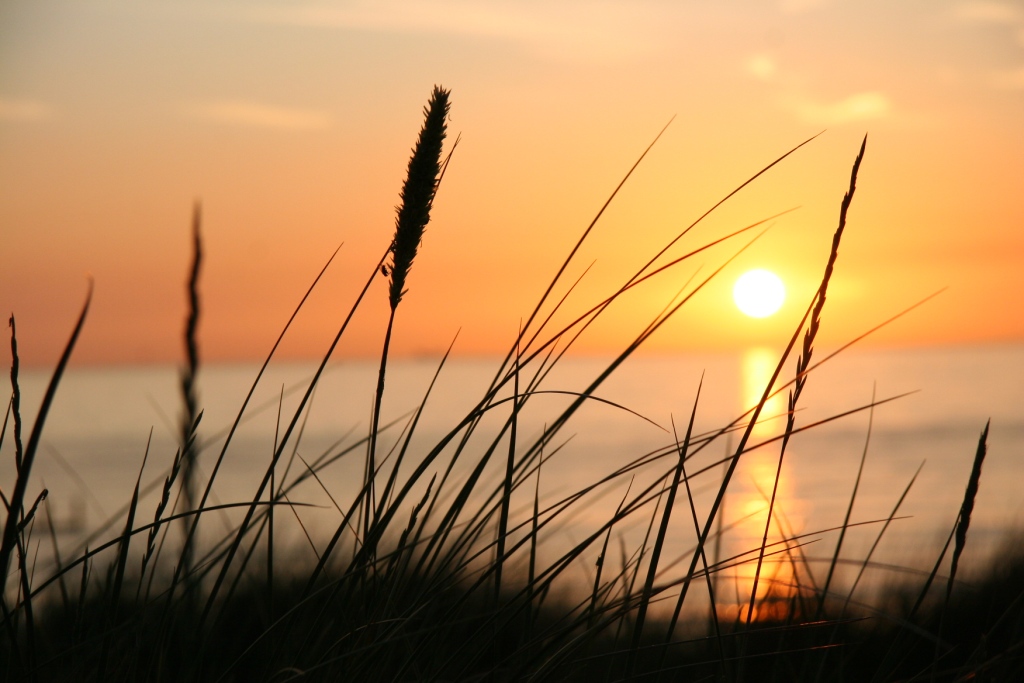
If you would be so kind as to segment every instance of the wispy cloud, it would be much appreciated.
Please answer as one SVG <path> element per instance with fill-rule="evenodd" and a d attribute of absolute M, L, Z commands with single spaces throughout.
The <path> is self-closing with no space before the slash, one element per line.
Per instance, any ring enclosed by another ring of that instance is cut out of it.
<path fill-rule="evenodd" d="M 27 122 L 43 120 L 49 118 L 53 115 L 53 109 L 45 103 L 37 100 L 0 98 L 0 120 L 20 122 Z"/>
<path fill-rule="evenodd" d="M 836 102 L 824 103 L 805 98 L 794 98 L 785 103 L 786 108 L 796 114 L 799 119 L 808 124 L 829 126 L 862 121 L 880 119 L 890 115 L 892 106 L 887 96 L 880 92 L 872 91 L 854 94 Z"/>
<path fill-rule="evenodd" d="M 743 64 L 744 71 L 752 78 L 765 83 L 775 92 L 777 105 L 804 123 L 819 126 L 834 126 L 848 123 L 886 118 L 891 116 L 893 108 L 889 97 L 879 91 L 865 91 L 852 94 L 835 101 L 826 101 L 808 94 L 812 90 L 800 74 L 781 69 L 775 58 L 765 53 L 751 55 Z"/>
<path fill-rule="evenodd" d="M 224 124 L 261 128 L 292 130 L 311 130 L 327 128 L 331 125 L 332 121 L 329 115 L 321 111 L 273 106 L 249 101 L 233 100 L 225 100 L 186 107 L 187 113 L 193 117 Z"/>

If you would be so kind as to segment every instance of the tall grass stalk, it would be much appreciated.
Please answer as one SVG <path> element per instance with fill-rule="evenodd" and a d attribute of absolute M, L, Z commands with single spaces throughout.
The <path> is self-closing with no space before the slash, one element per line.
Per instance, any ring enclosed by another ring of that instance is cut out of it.
<path fill-rule="evenodd" d="M 328 259 L 304 294 L 286 322 L 259 369 L 234 419 L 225 436 L 223 444 L 211 471 L 195 514 L 187 517 L 192 520 L 181 551 L 182 556 L 191 552 L 190 545 L 194 539 L 203 513 L 217 477 L 238 428 L 260 381 L 294 320 L 336 256 L 342 246 L 338 246 Z M 165 481 L 161 508 L 157 510 L 157 522 L 167 501 L 168 488 L 175 478 L 178 465 L 179 452 L 171 469 L 171 473 Z M 184 562 L 179 561 L 175 566 L 172 586 L 176 585 L 182 574 Z M 201 412 L 193 423 L 190 438 L 194 439 L 198 421 L 201 417 Z"/>
<path fill-rule="evenodd" d="M 66 368 L 85 321 L 92 295 L 92 284 L 90 280 L 85 303 L 47 387 L 27 444 L 18 458 L 17 477 L 13 491 L 9 498 L 5 499 L 6 517 L 0 551 L 0 576 L 6 577 L 10 563 L 10 557 L 17 543 L 19 534 L 24 528 L 24 503 L 30 476 L 48 413 L 53 401 L 62 376 Z M 17 349 L 14 318 L 12 314 L 10 321 L 12 333 L 12 379 L 14 384 L 13 393 L 20 394 L 17 385 Z M 15 412 L 15 427 L 16 435 L 19 431 L 20 415 Z"/>
<path fill-rule="evenodd" d="M 390 313 L 384 339 L 373 411 L 366 471 L 368 494 L 364 525 L 365 533 L 369 536 L 371 528 L 376 524 L 378 513 L 374 491 L 374 481 L 376 477 L 376 449 L 378 437 L 379 417 L 384 390 L 387 360 L 397 307 L 406 293 L 406 282 L 425 230 L 442 173 L 442 147 L 446 134 L 449 109 L 449 91 L 435 85 L 424 111 L 424 122 L 408 165 L 407 176 L 401 192 L 401 204 L 397 211 L 395 232 L 391 247 L 390 280 L 389 295 Z"/>
<path fill-rule="evenodd" d="M 26 623 L 27 662 L 30 670 L 34 671 L 36 659 L 35 619 L 33 609 L 33 594 L 26 561 L 27 539 L 24 534 L 31 522 L 40 503 L 47 495 L 46 488 L 41 491 L 27 512 L 24 507 L 30 476 L 46 419 L 61 378 L 66 368 L 84 323 L 92 297 L 92 282 L 90 281 L 85 303 L 46 390 L 27 444 L 23 450 L 21 445 L 20 389 L 18 378 L 18 356 L 15 319 L 12 313 L 10 319 L 12 359 L 12 395 L 11 404 L 14 418 L 16 449 L 16 480 L 12 494 L 2 498 L 6 514 L 0 552 L 0 579 L 4 583 L 0 593 L 0 607 L 10 641 L 13 663 L 20 668 L 21 658 L 16 619 L 7 605 L 6 582 L 12 553 L 17 550 L 21 597 L 20 604 Z"/>
<path fill-rule="evenodd" d="M 188 310 L 184 333 L 186 364 L 181 370 L 180 385 L 183 409 L 180 420 L 181 476 L 182 503 L 187 512 L 195 509 L 195 483 L 198 453 L 191 435 L 200 410 L 197 385 L 199 366 L 199 355 L 197 335 L 200 312 L 200 301 L 198 286 L 202 260 L 201 219 L 201 206 L 197 201 L 193 208 L 192 225 L 192 261 L 186 288 L 188 303 Z M 192 558 L 192 544 L 185 543 L 181 556 L 181 562 L 185 576 L 191 576 Z M 183 520 L 184 535 L 188 537 L 189 529 L 188 522 Z"/>
<path fill-rule="evenodd" d="M 807 372 L 812 357 L 815 339 L 820 328 L 822 313 L 826 299 L 827 290 L 838 256 L 839 248 L 846 225 L 848 212 L 856 189 L 857 176 L 865 153 L 867 136 L 865 136 L 852 168 L 849 187 L 841 202 L 838 226 L 833 236 L 831 248 L 822 279 L 813 302 L 813 310 L 808 328 L 805 332 L 801 352 L 796 361 L 796 376 L 793 389 L 789 393 L 786 425 L 782 441 L 761 545 L 762 550 L 766 544 L 772 520 L 785 453 L 795 425 L 797 405 L 808 377 Z M 757 589 L 763 562 L 763 550 L 756 566 L 746 618 L 747 626 L 751 623 L 755 606 Z M 826 598 L 822 591 L 821 602 Z"/>
<path fill-rule="evenodd" d="M 865 441 L 852 491 L 843 522 L 843 528 L 838 537 L 821 591 L 821 598 L 818 603 L 816 616 L 820 617 L 829 592 L 845 539 L 847 527 L 849 525 L 862 478 L 872 433 L 874 418 L 874 409 L 873 405 L 869 412 Z M 871 402 L 874 403 L 876 399 L 876 385 L 872 390 Z"/>
<path fill-rule="evenodd" d="M 979 487 L 982 466 L 987 453 L 987 446 L 990 423 L 990 419 L 986 424 L 979 438 L 974 460 L 960 511 L 954 529 L 954 550 L 952 555 L 942 611 L 935 646 L 935 655 L 932 667 L 932 673 L 931 680 L 935 680 L 936 673 L 941 657 L 941 650 L 942 638 L 946 621 L 947 610 L 952 593 L 960 559 L 966 544 L 967 534 Z"/>
<path fill-rule="evenodd" d="M 652 552 L 635 622 L 630 660 L 628 666 L 628 673 L 631 677 L 635 673 L 636 655 L 640 647 L 646 615 L 653 592 L 658 566 L 668 530 L 677 491 L 685 473 L 685 461 L 689 447 L 703 380 L 702 376 L 688 424 L 685 436 L 680 445 L 678 435 L 674 432 L 678 449 L 678 461 L 668 492 L 667 498 L 660 522 L 658 532 Z M 686 480 L 688 498 L 692 507 L 692 495 L 689 490 L 689 484 Z M 707 558 L 702 554 L 705 573 L 707 575 Z M 711 604 L 714 610 L 714 595 L 709 583 L 709 590 L 712 599 Z"/>
<path fill-rule="evenodd" d="M 518 414 L 521 406 L 520 399 L 519 370 L 519 357 L 518 352 L 513 369 L 514 379 L 512 401 L 512 414 L 507 458 L 496 541 L 495 576 L 495 595 L 496 601 L 500 599 L 502 570 L 505 562 L 505 545 L 508 526 L 508 520 L 513 484 L 518 421 Z"/>
<path fill-rule="evenodd" d="M 980 436 L 970 475 L 962 504 L 955 528 L 955 543 L 946 590 L 946 600 L 948 601 L 952 591 L 960 559 L 966 545 L 967 533 L 970 523 L 979 487 L 982 466 L 988 451 L 988 438 L 991 419 L 986 424 Z"/>

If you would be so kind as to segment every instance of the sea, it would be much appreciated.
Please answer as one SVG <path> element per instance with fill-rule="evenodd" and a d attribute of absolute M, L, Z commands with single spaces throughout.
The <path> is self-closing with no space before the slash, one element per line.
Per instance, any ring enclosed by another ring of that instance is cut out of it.
<path fill-rule="evenodd" d="M 750 550 L 760 547 L 774 494 L 768 552 L 799 553 L 808 571 L 822 575 L 837 547 L 840 527 L 849 519 L 839 556 L 849 569 L 871 554 L 871 574 L 876 585 L 932 567 L 958 519 L 982 432 L 988 424 L 987 450 L 961 565 L 965 578 L 984 570 L 1021 544 L 1024 515 L 1024 344 L 975 347 L 847 350 L 830 358 L 828 349 L 817 350 L 792 414 L 795 431 L 782 448 L 794 363 L 784 363 L 774 388 L 790 385 L 765 402 L 755 425 L 749 410 L 760 401 L 779 361 L 778 351 L 762 348 L 718 354 L 639 355 L 629 358 L 595 386 L 614 359 L 594 356 L 561 358 L 539 378 L 537 360 L 509 376 L 489 410 L 473 413 L 501 368 L 500 358 L 395 358 L 388 362 L 376 455 L 384 480 L 399 460 L 398 489 L 421 464 L 424 474 L 407 493 L 401 527 L 430 482 L 445 505 L 485 458 L 479 484 L 462 522 L 494 501 L 512 456 L 517 482 L 510 501 L 513 538 L 529 535 L 535 504 L 540 514 L 540 557 L 549 562 L 584 539 L 597 538 L 577 562 L 582 586 L 591 581 L 602 547 L 615 565 L 630 566 L 649 545 L 685 443 L 684 477 L 672 511 L 662 576 L 688 561 L 738 445 L 746 441 L 714 523 L 717 560 L 739 555 L 738 574 L 750 569 Z M 273 486 L 287 491 L 276 517 L 276 557 L 306 564 L 323 549 L 363 482 L 378 368 L 377 361 L 340 359 L 329 363 L 311 390 L 315 363 L 271 362 L 257 384 L 258 364 L 202 365 L 197 384 L 202 417 L 197 430 L 199 491 L 217 470 L 207 506 L 251 502 L 278 450 Z M 55 537 L 65 558 L 121 534 L 136 481 L 141 492 L 136 525 L 151 522 L 181 439 L 181 401 L 177 366 L 70 368 L 60 381 L 31 471 L 28 503 L 46 488 L 33 531 L 38 572 L 45 575 Z M 51 371 L 35 368 L 20 373 L 23 438 L 27 443 Z M 0 451 L 0 485 L 8 497 L 16 479 L 13 426 L 9 419 Z M 214 513 L 205 532 L 208 543 L 230 532 L 241 510 L 229 507 Z M 516 413 L 515 447 L 506 429 L 517 396 L 529 398 Z M 607 529 L 607 520 L 632 504 L 636 511 Z M 559 416 L 584 393 L 587 397 L 563 424 Z M 481 418 L 459 451 L 469 415 Z M 454 432 L 446 448 L 424 465 L 425 456 Z M 225 440 L 239 414 L 239 423 L 226 450 Z M 167 528 L 172 544 L 180 531 Z M 515 561 L 525 563 L 526 544 Z"/>

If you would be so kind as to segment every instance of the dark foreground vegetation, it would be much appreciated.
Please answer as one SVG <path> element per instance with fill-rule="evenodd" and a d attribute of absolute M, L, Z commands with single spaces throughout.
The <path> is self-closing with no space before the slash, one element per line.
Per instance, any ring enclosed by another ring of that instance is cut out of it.
<path fill-rule="evenodd" d="M 794 597 L 779 606 L 779 617 L 744 627 L 732 621 L 720 623 L 721 636 L 710 633 L 706 622 L 680 624 L 671 643 L 665 643 L 666 621 L 649 621 L 639 647 L 632 644 L 637 599 L 602 605 L 596 615 L 549 595 L 545 599 L 509 596 L 497 603 L 487 590 L 470 591 L 468 585 L 454 580 L 429 585 L 408 575 L 376 577 L 365 585 L 331 583 L 308 597 L 303 583 L 282 581 L 272 591 L 252 585 L 239 589 L 220 605 L 217 620 L 201 628 L 201 612 L 182 600 L 124 598 L 112 609 L 106 595 L 52 602 L 36 613 L 34 675 L 40 680 L 96 679 L 113 680 L 486 680 L 667 681 L 686 680 L 805 681 L 1019 680 L 1024 671 L 1024 604 L 1024 553 L 1003 557 L 1008 563 L 959 586 L 948 604 L 938 599 L 910 614 L 921 587 L 907 583 L 891 587 L 886 613 L 842 613 L 840 601 L 816 617 Z"/>
<path fill-rule="evenodd" d="M 444 156 L 449 93 L 435 87 L 409 166 L 392 241 L 354 301 L 295 412 L 286 421 L 260 485 L 251 500 L 216 506 L 209 499 L 221 462 L 232 453 L 230 434 L 219 453 L 208 453 L 206 482 L 198 479 L 196 436 L 202 415 L 195 388 L 199 362 L 195 337 L 199 314 L 200 218 L 196 211 L 182 390 L 181 446 L 152 505 L 137 485 L 110 539 L 77 552 L 61 551 L 45 508 L 45 494 L 30 478 L 49 407 L 88 311 L 85 305 L 26 440 L 21 418 L 15 322 L 11 319 L 13 390 L 0 437 L 14 442 L 16 481 L 3 483 L 4 527 L 0 558 L 3 575 L 0 675 L 4 680 L 189 681 L 379 681 L 658 680 L 765 681 L 1023 680 L 1024 669 L 1024 553 L 1011 542 L 983 576 L 957 577 L 987 446 L 987 425 L 982 432 L 960 513 L 931 570 L 900 579 L 869 601 L 856 594 L 857 581 L 839 581 L 844 533 L 859 522 L 848 513 L 842 525 L 808 534 L 769 534 L 776 512 L 776 490 L 768 491 L 764 541 L 738 557 L 719 556 L 722 508 L 767 399 L 788 391 L 786 427 L 774 443 L 781 466 L 791 435 L 815 425 L 797 425 L 797 410 L 803 388 L 816 364 L 814 346 L 865 148 L 856 157 L 821 283 L 757 407 L 714 432 L 694 433 L 700 390 L 696 386 L 693 412 L 664 449 L 631 457 L 618 470 L 600 475 L 591 486 L 550 502 L 538 494 L 544 461 L 558 456 L 559 433 L 602 382 L 732 259 L 675 299 L 586 387 L 568 394 L 568 406 L 552 414 L 539 435 L 519 430 L 521 410 L 542 392 L 546 375 L 590 323 L 636 284 L 668 272 L 715 243 L 755 239 L 756 223 L 666 262 L 662 256 L 688 233 L 688 227 L 607 298 L 583 307 L 575 321 L 559 330 L 552 317 L 566 302 L 565 275 L 576 248 L 555 275 L 475 408 L 431 449 L 409 448 L 429 392 L 405 424 L 394 448 L 379 447 L 388 425 L 379 421 L 392 330 L 451 150 Z M 375 280 L 387 277 L 389 311 L 370 431 L 355 443 L 291 470 L 290 445 L 301 438 L 301 419 L 323 370 Z M 316 560 L 300 567 L 275 544 L 274 528 L 286 520 L 294 488 L 353 452 L 364 457 L 362 483 L 352 500 L 337 500 L 338 524 L 332 536 L 308 539 Z M 624 497 L 607 505 L 606 520 L 553 559 L 542 551 L 560 523 L 610 485 L 631 483 Z M 752 569 L 741 600 L 722 599 L 724 583 L 740 566 Z M 826 567 L 809 561 L 803 547 L 811 536 L 835 543 Z M 217 540 L 201 533 L 222 508 L 233 514 L 234 529 Z M 682 534 L 694 542 L 681 562 L 665 560 L 666 538 Z M 648 531 L 628 549 L 615 531 L 636 519 Z M 692 489 L 712 481 L 717 492 L 709 509 L 697 510 Z M 709 466 L 693 459 L 708 447 L 728 445 L 728 455 Z M 876 547 L 897 516 L 902 497 L 887 519 L 875 520 Z M 870 552 L 853 565 L 856 575 L 876 570 Z M 736 188 L 730 196 L 794 152 L 801 144 Z M 51 548 L 52 559 L 35 566 L 40 545 Z M 501 417 L 496 432 L 479 426 L 493 416 Z M 782 377 L 788 360 L 796 367 L 792 377 Z M 578 240 L 586 240 L 603 209 Z M 634 480 L 653 467 L 660 475 Z M 240 402 L 240 422 L 252 393 Z"/>

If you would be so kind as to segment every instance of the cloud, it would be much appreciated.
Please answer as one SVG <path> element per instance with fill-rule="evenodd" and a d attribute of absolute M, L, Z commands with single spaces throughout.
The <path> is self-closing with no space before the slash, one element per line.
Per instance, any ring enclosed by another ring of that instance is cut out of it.
<path fill-rule="evenodd" d="M 49 118 L 54 114 L 50 106 L 40 101 L 28 99 L 8 99 L 0 98 L 0 120 L 6 121 L 27 122 L 43 120 Z"/>
<path fill-rule="evenodd" d="M 1006 3 L 989 0 L 970 0 L 972 1 L 958 3 L 953 10 L 954 17 L 966 21 L 986 23 L 1014 24 L 1022 19 L 1022 13 L 1019 8 Z"/>
<path fill-rule="evenodd" d="M 828 126 L 883 118 L 889 115 L 892 109 L 890 101 L 883 93 L 872 91 L 854 94 L 834 103 L 821 103 L 805 98 L 797 98 L 787 103 L 786 108 L 792 111 L 805 123 Z"/>
<path fill-rule="evenodd" d="M 768 55 L 761 54 L 752 56 L 748 59 L 745 65 L 745 71 L 758 80 L 765 81 L 770 81 L 777 71 L 777 66 L 774 60 Z"/>
<path fill-rule="evenodd" d="M 272 106 L 248 101 L 226 100 L 192 106 L 188 108 L 188 113 L 194 117 L 219 123 L 259 128 L 267 128 L 287 130 L 311 130 L 328 128 L 332 122 L 329 115 L 321 111 Z"/>

